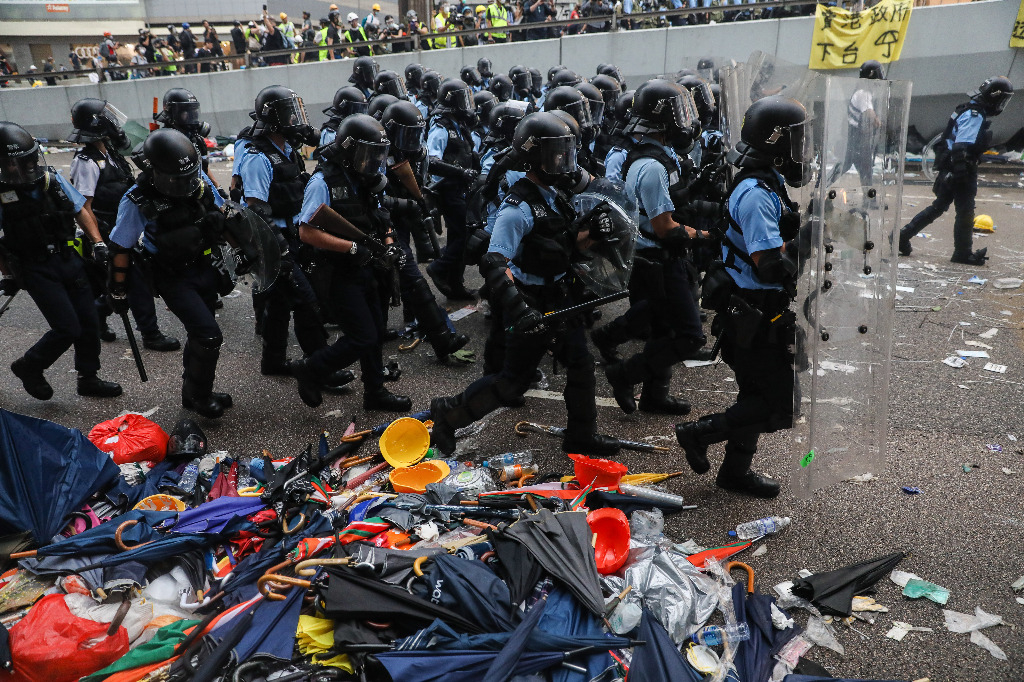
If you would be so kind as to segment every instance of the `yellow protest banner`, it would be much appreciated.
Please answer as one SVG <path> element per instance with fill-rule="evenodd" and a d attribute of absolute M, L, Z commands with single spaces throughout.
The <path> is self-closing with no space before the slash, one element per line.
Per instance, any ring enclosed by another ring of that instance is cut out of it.
<path fill-rule="evenodd" d="M 816 13 L 809 65 L 810 69 L 832 69 L 857 68 L 864 62 L 872 59 L 884 63 L 898 61 L 909 24 L 912 6 L 912 0 L 881 0 L 875 6 L 859 12 L 818 4 Z"/>
<path fill-rule="evenodd" d="M 1009 44 L 1010 47 L 1015 48 L 1024 47 L 1024 0 L 1022 0 L 1013 28 L 1010 39 Z"/>

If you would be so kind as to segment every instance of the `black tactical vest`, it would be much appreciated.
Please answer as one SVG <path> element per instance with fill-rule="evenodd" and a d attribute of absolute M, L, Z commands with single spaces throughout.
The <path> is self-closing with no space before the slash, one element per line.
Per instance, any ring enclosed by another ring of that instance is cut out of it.
<path fill-rule="evenodd" d="M 523 177 L 511 187 L 504 201 L 512 205 L 526 204 L 530 208 L 534 221 L 532 229 L 522 240 L 520 253 L 511 261 L 524 272 L 550 280 L 567 272 L 570 267 L 570 259 L 575 247 L 576 233 L 571 225 L 576 213 L 567 199 L 556 189 L 556 204 L 559 208 L 558 212 L 552 210 L 537 185 Z"/>
<path fill-rule="evenodd" d="M 959 116 L 968 110 L 975 110 L 983 116 L 983 122 L 974 143 L 967 145 L 967 150 L 970 160 L 974 162 L 991 146 L 992 137 L 990 117 L 986 115 L 983 105 L 972 100 L 957 107 L 951 115 L 944 130 L 942 137 L 935 149 L 936 156 L 935 169 L 942 171 L 952 170 L 949 161 L 950 148 L 954 137 L 954 127 Z"/>
<path fill-rule="evenodd" d="M 341 168 L 332 163 L 322 163 L 321 170 L 330 194 L 330 207 L 367 235 L 380 238 L 387 230 L 386 218 L 387 214 L 379 205 L 379 201 L 364 190 L 360 193 L 360 188 L 350 180 L 350 176 Z"/>
<path fill-rule="evenodd" d="M 109 157 L 104 155 L 98 148 L 92 145 L 87 145 L 76 153 L 76 157 L 90 160 L 98 165 L 100 171 L 91 206 L 93 213 L 107 224 L 108 231 L 115 222 L 119 204 L 125 193 L 134 183 L 134 175 L 130 165 L 118 152 L 108 149 Z"/>
<path fill-rule="evenodd" d="M 729 187 L 728 194 L 730 198 L 738 185 L 747 178 L 754 178 L 758 185 L 779 197 L 782 205 L 782 215 L 779 221 L 780 235 L 784 242 L 796 238 L 799 232 L 799 207 L 789 197 L 786 186 L 779 178 L 776 172 L 769 168 L 749 168 L 740 170 L 733 179 Z M 729 267 L 733 267 L 733 259 L 738 258 L 746 263 L 756 271 L 756 265 L 750 255 L 739 245 L 733 243 L 729 238 L 725 236 L 723 243 L 730 253 L 725 264 Z M 743 235 L 742 228 L 729 212 L 729 224 L 738 234 Z"/>
<path fill-rule="evenodd" d="M 304 164 L 297 150 L 292 150 L 291 158 L 285 157 L 277 147 L 265 136 L 258 136 L 251 141 L 245 151 L 250 154 L 263 154 L 272 164 L 272 177 L 268 194 L 268 201 L 273 217 L 291 221 L 301 210 L 304 191 L 308 176 L 304 169 Z"/>
<path fill-rule="evenodd" d="M 660 145 L 647 142 L 635 144 L 629 149 L 621 171 L 621 178 L 625 181 L 632 164 L 643 158 L 652 158 L 663 166 L 667 174 L 669 185 L 669 193 L 674 205 L 677 210 L 683 208 L 688 200 L 687 189 L 689 182 L 689 172 L 691 168 L 689 158 L 681 156 L 674 160 Z M 640 214 L 647 215 L 645 210 L 641 209 Z"/>
<path fill-rule="evenodd" d="M 154 189 L 144 177 L 140 176 L 140 183 L 127 194 L 130 200 L 137 205 L 147 221 L 145 232 L 147 238 L 157 250 L 154 257 L 159 264 L 171 268 L 177 268 L 191 263 L 202 256 L 223 238 L 217 231 L 222 222 L 208 218 L 208 214 L 218 212 L 211 189 L 205 182 L 201 183 L 200 188 L 194 195 L 182 198 L 169 198 Z"/>
<path fill-rule="evenodd" d="M 55 250 L 64 249 L 75 236 L 75 213 L 74 204 L 64 191 L 57 179 L 55 169 L 48 167 L 43 179 L 29 186 L 13 186 L 0 183 L 0 209 L 2 213 L 3 242 L 13 255 L 26 262 L 40 262 Z M 38 198 L 33 197 L 38 190 Z"/>
<path fill-rule="evenodd" d="M 435 122 L 448 133 L 448 141 L 442 159 L 446 163 L 458 166 L 465 169 L 470 169 L 474 168 L 473 142 L 468 127 L 464 127 L 448 118 L 440 115 Z M 461 132 L 465 130 L 465 138 Z"/>

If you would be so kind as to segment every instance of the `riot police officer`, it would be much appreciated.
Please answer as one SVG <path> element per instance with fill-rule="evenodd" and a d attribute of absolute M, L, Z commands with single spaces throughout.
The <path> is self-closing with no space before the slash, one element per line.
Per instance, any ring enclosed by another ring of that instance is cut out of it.
<path fill-rule="evenodd" d="M 669 395 L 671 366 L 689 357 L 705 343 L 698 307 L 691 294 L 691 281 L 685 261 L 685 252 L 699 235 L 696 230 L 677 221 L 673 214 L 686 208 L 689 159 L 676 153 L 687 153 L 695 138 L 696 114 L 692 98 L 684 88 L 669 81 L 656 79 L 647 82 L 636 91 L 628 132 L 638 137 L 622 168 L 627 193 L 637 197 L 641 215 L 637 252 L 644 260 L 643 270 L 636 269 L 630 283 L 631 301 L 645 301 L 652 331 L 643 351 L 605 369 L 617 403 L 628 414 L 638 409 L 633 392 L 635 383 L 644 383 L 639 408 L 645 411 L 672 414 L 687 414 L 691 405 L 685 400 Z M 629 331 L 639 325 L 619 322 L 621 327 Z"/>
<path fill-rule="evenodd" d="M 623 92 L 616 98 L 610 122 L 608 128 L 608 140 L 609 148 L 604 158 L 605 177 L 616 182 L 622 182 L 622 166 L 635 141 L 625 131 L 631 117 L 633 99 L 635 92 L 631 90 Z"/>
<path fill-rule="evenodd" d="M 604 114 L 602 122 L 599 128 L 593 152 L 595 158 L 603 162 L 614 143 L 611 134 L 615 121 L 614 109 L 616 101 L 622 92 L 617 81 L 612 77 L 601 74 L 591 79 L 591 84 L 601 93 L 604 104 L 603 110 Z"/>
<path fill-rule="evenodd" d="M 139 175 L 137 182 L 121 200 L 116 223 L 109 237 L 113 247 L 109 284 L 110 301 L 115 310 L 127 308 L 128 278 L 133 275 L 130 265 L 135 260 L 149 270 L 157 292 L 186 329 L 183 361 L 182 406 L 208 418 L 219 418 L 234 402 L 229 394 L 212 392 L 223 336 L 213 310 L 218 293 L 227 294 L 233 285 L 215 265 L 215 252 L 224 242 L 225 217 L 220 208 L 224 201 L 202 170 L 199 154 L 189 138 L 177 130 L 161 129 L 150 134 L 143 144 L 143 152 L 148 169 Z"/>
<path fill-rule="evenodd" d="M 389 144 L 383 126 L 368 114 L 354 114 L 341 122 L 336 139 L 322 150 L 323 162 L 306 185 L 301 212 L 297 219 L 301 241 L 316 248 L 317 266 L 330 269 L 330 294 L 327 304 L 336 306 L 334 314 L 344 333 L 332 344 L 293 364 L 293 372 L 301 399 L 311 408 L 322 404 L 323 378 L 359 360 L 362 372 L 364 409 L 403 412 L 411 408 L 410 398 L 390 393 L 384 386 L 385 376 L 382 352 L 382 340 L 386 330 L 385 309 L 393 293 L 391 284 L 397 267 L 401 267 L 405 255 L 389 229 L 390 217 L 381 204 L 382 193 L 387 183 L 384 173 Z M 375 255 L 369 246 L 341 238 L 311 223 L 316 212 L 323 205 L 329 206 L 369 236 L 389 245 L 383 255 Z"/>
<path fill-rule="evenodd" d="M 329 120 L 322 125 L 319 141 L 319 146 L 323 147 L 334 139 L 338 127 L 344 118 L 355 113 L 366 113 L 368 109 L 367 99 L 360 89 L 353 86 L 345 86 L 336 91 L 331 106 L 323 110 L 323 113 L 329 116 Z"/>
<path fill-rule="evenodd" d="M 360 56 L 353 63 L 352 73 L 348 80 L 357 88 L 361 91 L 368 100 L 372 97 L 375 80 L 379 72 L 379 65 L 371 56 Z"/>
<path fill-rule="evenodd" d="M 933 186 L 935 201 L 915 216 L 900 232 L 899 247 L 901 255 L 908 256 L 912 252 L 911 239 L 948 209 L 951 204 L 955 206 L 956 216 L 954 223 L 954 249 L 951 262 L 972 265 L 984 265 L 987 258 L 987 248 L 973 251 L 973 232 L 975 201 L 977 190 L 977 168 L 980 157 L 991 144 L 990 119 L 1003 111 L 1015 91 L 1007 77 L 988 78 L 971 97 L 969 102 L 959 105 L 950 117 L 936 151 L 935 169 L 938 175 Z"/>
<path fill-rule="evenodd" d="M 567 427 L 562 446 L 564 451 L 605 456 L 616 453 L 618 446 L 614 440 L 597 433 L 594 366 L 580 321 L 569 320 L 563 329 L 554 329 L 542 323 L 543 312 L 571 305 L 576 295 L 569 287 L 570 260 L 578 242 L 592 236 L 588 227 L 579 232 L 572 226 L 577 217 L 566 195 L 555 187 L 565 176 L 577 171 L 575 156 L 577 143 L 569 126 L 552 114 L 540 111 L 525 118 L 516 129 L 513 146 L 526 176 L 512 187 L 499 210 L 489 250 L 479 264 L 493 300 L 501 306 L 509 333 L 502 371 L 482 377 L 457 396 L 433 399 L 431 403 L 434 445 L 447 455 L 455 450 L 455 430 L 480 419 L 502 405 L 522 399 L 542 358 L 550 349 L 566 368 L 566 385 L 563 393 L 567 412 Z"/>
<path fill-rule="evenodd" d="M 481 91 L 483 87 L 483 80 L 481 75 L 478 70 L 474 67 L 468 65 L 461 67 L 459 78 L 471 88 L 474 93 Z"/>
<path fill-rule="evenodd" d="M 75 127 L 69 141 L 86 143 L 76 153 L 69 168 L 72 184 L 86 199 L 86 206 L 94 213 L 101 236 L 106 240 L 114 224 L 121 199 L 130 186 L 134 184 L 134 175 L 128 162 L 117 149 L 128 147 L 128 140 L 121 125 L 127 118 L 105 100 L 86 98 L 75 103 L 71 110 L 72 123 Z M 158 327 L 153 294 L 143 276 L 133 277 L 129 293 L 131 309 L 146 348 L 157 351 L 174 351 L 180 349 L 179 341 L 162 333 Z M 106 331 L 108 340 L 113 340 L 114 336 L 106 321 L 111 312 L 106 300 L 106 263 L 89 269 L 101 325 L 101 339 Z"/>
<path fill-rule="evenodd" d="M 420 91 L 415 102 L 426 120 L 430 121 L 434 109 L 438 102 L 438 96 L 442 79 L 439 73 L 432 70 L 427 70 L 420 77 Z"/>
<path fill-rule="evenodd" d="M 483 58 L 478 59 L 476 68 L 480 75 L 482 80 L 481 84 L 483 88 L 488 88 L 490 81 L 493 76 L 492 69 L 492 63 L 490 59 L 481 57 Z"/>
<path fill-rule="evenodd" d="M 407 100 L 409 95 L 401 76 L 394 71 L 390 70 L 379 71 L 374 81 L 374 96 L 385 95 L 390 95 L 402 100 Z"/>
<path fill-rule="evenodd" d="M 569 114 L 575 121 L 580 130 L 580 139 L 581 147 L 580 152 L 579 165 L 590 173 L 595 174 L 597 170 L 592 162 L 589 145 L 593 142 L 595 135 L 592 124 L 589 105 L 584 95 L 574 87 L 566 86 L 556 86 L 546 94 L 544 102 L 544 111 L 549 112 L 559 110 Z"/>
<path fill-rule="evenodd" d="M 78 395 L 94 397 L 116 397 L 122 394 L 121 386 L 98 378 L 100 346 L 98 317 L 80 253 L 76 251 L 75 228 L 76 221 L 93 245 L 92 256 L 96 262 L 104 262 L 108 255 L 93 214 L 86 205 L 86 198 L 53 169 L 44 165 L 39 144 L 27 131 L 12 122 L 0 122 L 0 285 L 0 292 L 12 297 L 19 289 L 24 289 L 40 309 L 50 328 L 24 355 L 12 363 L 11 368 L 29 394 L 38 400 L 49 400 L 54 392 L 43 373 L 74 345 Z"/>
<path fill-rule="evenodd" d="M 795 316 L 788 307 L 795 293 L 798 250 L 810 247 L 807 232 L 799 229 L 799 209 L 789 198 L 785 185 L 804 186 L 810 179 L 804 149 L 813 142 L 803 129 L 808 113 L 798 101 L 773 95 L 753 103 L 744 115 L 740 141 L 729 159 L 739 170 L 732 182 L 728 203 L 730 225 L 722 245 L 723 267 L 705 277 L 704 304 L 718 311 L 714 326 L 721 328 L 721 355 L 734 372 L 739 392 L 735 403 L 723 412 L 676 425 L 676 435 L 691 468 L 701 474 L 710 469 L 707 453 L 708 445 L 726 440 L 725 457 L 716 480 L 717 486 L 743 494 L 768 498 L 776 496 L 781 488 L 777 482 L 750 470 L 760 434 L 792 427 L 794 398 Z"/>
<path fill-rule="evenodd" d="M 420 78 L 426 69 L 420 63 L 411 63 L 406 65 L 404 72 L 404 76 L 406 88 L 412 100 L 415 104 L 415 98 L 418 97 L 420 88 Z"/>
<path fill-rule="evenodd" d="M 203 172 L 208 174 L 209 170 L 208 149 L 204 138 L 209 134 L 209 124 L 201 120 L 200 113 L 200 103 L 192 92 L 184 88 L 170 88 L 163 97 L 163 107 L 160 113 L 155 116 L 155 120 L 168 128 L 172 128 L 181 132 L 190 138 L 201 156 L 203 167 Z M 216 182 L 210 177 L 211 182 L 217 187 Z"/>
<path fill-rule="evenodd" d="M 410 243 L 415 232 L 420 242 L 430 246 L 430 235 L 422 233 L 433 228 L 432 221 L 424 221 L 425 209 L 421 184 L 426 175 L 425 122 L 416 106 L 407 101 L 396 101 L 384 111 L 381 121 L 390 143 L 387 165 L 387 194 L 381 202 L 390 212 L 393 221 L 396 240 L 405 253 L 405 262 L 399 269 L 400 292 L 406 314 L 417 322 L 418 329 L 433 348 L 438 361 L 445 362 L 450 354 L 462 349 L 470 340 L 468 336 L 454 332 L 444 310 L 438 305 L 430 288 L 416 264 Z"/>
<path fill-rule="evenodd" d="M 280 229 L 293 254 L 298 254 L 299 246 L 294 218 L 299 213 L 307 175 L 297 147 L 304 143 L 315 142 L 316 133 L 308 123 L 302 101 L 293 91 L 282 86 L 268 86 L 259 92 L 255 101 L 256 117 L 263 125 L 260 134 L 251 140 L 240 168 L 243 194 L 249 207 L 266 221 Z M 289 319 L 294 316 L 295 336 L 306 355 L 326 346 L 326 336 L 319 314 L 316 296 L 298 263 L 289 262 L 287 271 L 267 290 L 254 295 L 254 302 L 263 308 L 261 373 L 268 376 L 289 376 L 290 372 L 287 350 Z"/>
<path fill-rule="evenodd" d="M 477 113 L 477 123 L 473 128 L 472 133 L 474 141 L 474 151 L 479 154 L 482 154 L 484 141 L 489 132 L 490 115 L 497 103 L 497 98 L 489 91 L 483 90 L 474 93 L 473 98 L 474 106 Z"/>
<path fill-rule="evenodd" d="M 490 79 L 488 86 L 488 90 L 494 94 L 498 102 L 505 102 L 513 99 L 514 93 L 514 87 L 510 78 L 504 74 L 498 74 Z"/>
<path fill-rule="evenodd" d="M 530 102 L 536 104 L 532 96 L 532 78 L 528 68 L 522 65 L 515 65 L 508 71 L 508 76 L 511 81 L 513 86 L 514 98 L 520 101 Z"/>
<path fill-rule="evenodd" d="M 431 178 L 435 186 L 447 233 L 447 241 L 440 258 L 427 267 L 427 273 L 439 291 L 448 298 L 454 300 L 472 300 L 476 294 L 466 288 L 464 281 L 464 252 L 466 241 L 466 198 L 468 190 L 479 174 L 471 131 L 477 120 L 471 92 L 468 85 L 459 80 L 444 81 L 439 90 L 438 104 L 430 123 L 427 145 Z"/>

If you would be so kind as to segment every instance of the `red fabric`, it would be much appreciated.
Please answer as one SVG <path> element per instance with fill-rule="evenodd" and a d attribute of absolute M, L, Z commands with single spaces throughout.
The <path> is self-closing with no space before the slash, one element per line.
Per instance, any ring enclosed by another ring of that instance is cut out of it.
<path fill-rule="evenodd" d="M 115 464 L 121 464 L 144 461 L 159 462 L 163 460 L 166 454 L 169 436 L 159 425 L 138 414 L 128 414 L 97 424 L 88 435 L 89 440 L 100 450 L 111 454 Z"/>
<path fill-rule="evenodd" d="M 121 626 L 113 636 L 106 636 L 108 624 L 77 617 L 70 612 L 62 595 L 48 595 L 37 602 L 23 619 L 10 629 L 10 643 L 14 669 L 12 673 L 0 672 L 0 682 L 72 682 L 108 666 L 129 651 L 128 632 Z"/>

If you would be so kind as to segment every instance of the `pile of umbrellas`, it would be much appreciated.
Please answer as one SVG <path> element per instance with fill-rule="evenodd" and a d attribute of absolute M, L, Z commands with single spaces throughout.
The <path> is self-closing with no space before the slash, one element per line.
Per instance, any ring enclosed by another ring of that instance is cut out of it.
<path fill-rule="evenodd" d="M 732 583 L 730 558 L 751 545 L 743 542 L 689 556 L 658 533 L 631 537 L 629 514 L 661 515 L 682 510 L 682 500 L 650 487 L 671 474 L 630 474 L 618 463 L 576 457 L 571 475 L 503 472 L 433 459 L 418 427 L 402 420 L 359 432 L 352 423 L 339 439 L 323 432 L 317 445 L 291 456 L 265 450 L 238 457 L 209 448 L 201 432 L 182 439 L 179 424 L 168 441 L 161 428 L 139 416 L 98 438 L 53 423 L 0 410 L 0 682 L 133 682 L 137 680 L 359 680 L 388 682 L 550 680 L 558 682 L 700 680 L 706 672 L 718 679 L 764 682 L 783 664 L 786 672 L 804 673 L 797 660 L 782 661 L 802 636 L 797 625 L 777 626 L 775 598 L 756 592 L 751 571 L 747 585 Z M 819 592 L 834 610 L 866 584 L 848 585 L 833 577 L 801 586 L 811 600 Z M 714 619 L 750 633 L 716 647 L 689 640 Z M 138 460 L 110 443 L 129 444 L 152 459 Z"/>

